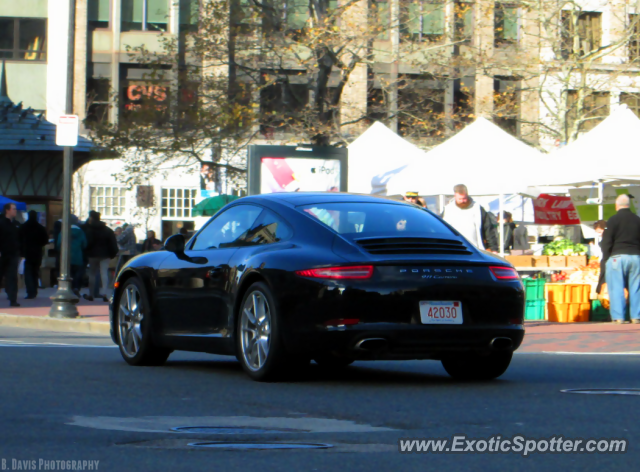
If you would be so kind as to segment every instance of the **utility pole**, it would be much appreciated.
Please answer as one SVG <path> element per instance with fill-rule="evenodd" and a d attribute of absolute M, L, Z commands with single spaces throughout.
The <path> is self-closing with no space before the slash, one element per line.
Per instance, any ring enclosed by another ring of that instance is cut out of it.
<path fill-rule="evenodd" d="M 63 214 L 62 219 L 61 242 L 60 272 L 58 282 L 58 290 L 51 298 L 53 302 L 49 313 L 49 317 L 60 318 L 76 318 L 78 313 L 76 305 L 80 299 L 72 292 L 70 270 L 70 226 L 71 204 L 71 190 L 73 166 L 73 148 L 65 145 L 63 153 Z M 75 0 L 69 0 L 69 23 L 67 53 L 66 115 L 73 115 L 73 84 L 74 62 L 75 32 Z"/>

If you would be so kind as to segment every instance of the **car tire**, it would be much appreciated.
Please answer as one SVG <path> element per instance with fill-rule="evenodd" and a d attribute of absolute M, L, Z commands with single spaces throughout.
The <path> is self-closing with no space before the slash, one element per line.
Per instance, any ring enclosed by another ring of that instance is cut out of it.
<path fill-rule="evenodd" d="M 331 352 L 316 355 L 313 360 L 322 368 L 327 369 L 340 369 L 345 368 L 354 362 L 354 359 L 344 356 L 337 355 Z"/>
<path fill-rule="evenodd" d="M 509 366 L 513 355 L 513 352 L 492 352 L 488 356 L 474 355 L 446 358 L 441 361 L 444 368 L 451 377 L 457 380 L 472 380 L 476 381 L 491 380 L 499 377 L 505 373 Z"/>
<path fill-rule="evenodd" d="M 159 366 L 164 364 L 172 351 L 171 349 L 156 346 L 153 342 L 151 329 L 152 319 L 150 305 L 144 285 L 138 278 L 132 277 L 125 282 L 116 304 L 116 336 L 121 355 L 128 364 L 135 366 Z"/>
<path fill-rule="evenodd" d="M 244 370 L 249 377 L 257 381 L 268 381 L 281 380 L 296 373 L 310 362 L 308 358 L 293 358 L 289 356 L 285 348 L 282 337 L 282 321 L 279 315 L 277 305 L 269 287 L 264 282 L 256 282 L 249 287 L 242 299 L 236 327 L 237 356 Z"/>

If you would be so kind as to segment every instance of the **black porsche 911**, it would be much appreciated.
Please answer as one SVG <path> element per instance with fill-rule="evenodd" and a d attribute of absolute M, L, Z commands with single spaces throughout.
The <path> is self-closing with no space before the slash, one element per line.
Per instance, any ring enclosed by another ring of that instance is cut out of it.
<path fill-rule="evenodd" d="M 111 336 L 130 365 L 162 365 L 173 350 L 198 351 L 236 356 L 246 373 L 255 380 L 270 380 L 308 365 L 311 360 L 330 369 L 347 366 L 355 360 L 438 359 L 453 378 L 485 380 L 503 375 L 524 336 L 524 290 L 516 270 L 502 259 L 475 248 L 437 215 L 410 204 L 372 196 L 332 193 L 281 193 L 240 198 L 221 210 L 186 243 L 182 234 L 169 237 L 163 250 L 132 258 L 118 273 L 111 308 Z"/>

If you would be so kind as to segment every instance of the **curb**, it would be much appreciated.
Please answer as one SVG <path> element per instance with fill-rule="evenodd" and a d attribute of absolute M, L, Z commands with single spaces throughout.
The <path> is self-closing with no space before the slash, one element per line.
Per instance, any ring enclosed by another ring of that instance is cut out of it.
<path fill-rule="evenodd" d="M 23 315 L 12 315 L 0 313 L 0 326 L 5 326 L 67 332 L 74 332 L 106 335 L 110 335 L 110 324 L 107 322 L 102 322 L 90 321 L 82 319 L 62 319 Z"/>

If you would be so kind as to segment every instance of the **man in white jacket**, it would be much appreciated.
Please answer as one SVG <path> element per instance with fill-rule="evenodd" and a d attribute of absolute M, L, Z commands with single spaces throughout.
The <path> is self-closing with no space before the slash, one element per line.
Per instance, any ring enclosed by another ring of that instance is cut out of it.
<path fill-rule="evenodd" d="M 497 233 L 491 215 L 479 204 L 469 197 L 467 187 L 462 184 L 454 186 L 454 200 L 445 207 L 442 217 L 473 245 L 481 249 L 486 249 L 493 252 L 498 252 L 498 242 Z"/>

